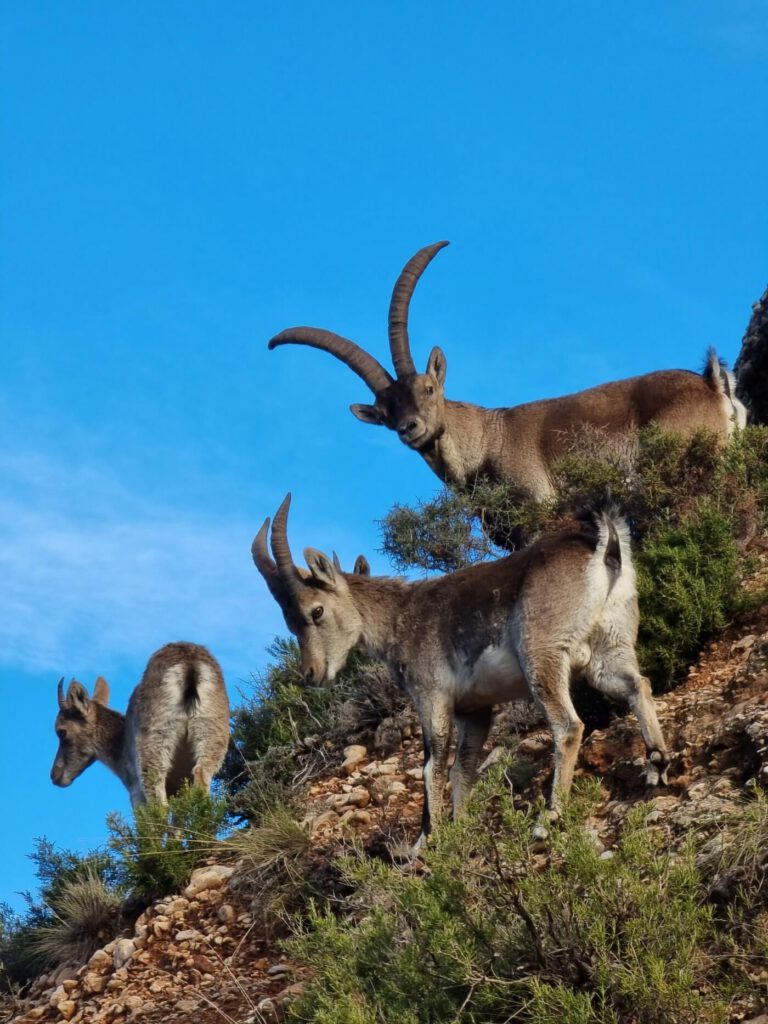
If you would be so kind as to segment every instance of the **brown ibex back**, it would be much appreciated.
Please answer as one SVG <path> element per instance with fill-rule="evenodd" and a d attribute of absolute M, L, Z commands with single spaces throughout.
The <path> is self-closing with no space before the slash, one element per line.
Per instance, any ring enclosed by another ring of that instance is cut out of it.
<path fill-rule="evenodd" d="M 54 725 L 60 744 L 50 773 L 56 786 L 66 787 L 96 760 L 101 761 L 119 777 L 128 790 L 133 806 L 151 799 L 164 803 L 179 790 L 185 779 L 207 790 L 226 753 L 229 737 L 229 705 L 223 676 L 218 662 L 204 646 L 179 641 L 164 646 L 150 658 L 141 681 L 132 694 L 125 715 L 108 708 L 109 688 L 104 678 L 98 677 L 91 697 L 81 683 L 72 680 L 65 695 L 62 678 L 58 685 L 58 714 Z"/>

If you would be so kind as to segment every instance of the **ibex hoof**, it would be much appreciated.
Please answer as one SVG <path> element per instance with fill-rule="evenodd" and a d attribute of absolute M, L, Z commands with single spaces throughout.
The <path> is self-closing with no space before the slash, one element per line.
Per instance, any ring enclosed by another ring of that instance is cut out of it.
<path fill-rule="evenodd" d="M 388 844 L 387 848 L 393 862 L 399 866 L 406 867 L 421 859 L 426 849 L 427 843 L 427 837 L 422 833 L 412 846 L 405 842 L 400 842 Z"/>
<path fill-rule="evenodd" d="M 649 752 L 648 765 L 646 772 L 646 783 L 649 787 L 653 787 L 657 786 L 661 783 L 668 784 L 668 760 L 665 754 L 657 750 Z"/>

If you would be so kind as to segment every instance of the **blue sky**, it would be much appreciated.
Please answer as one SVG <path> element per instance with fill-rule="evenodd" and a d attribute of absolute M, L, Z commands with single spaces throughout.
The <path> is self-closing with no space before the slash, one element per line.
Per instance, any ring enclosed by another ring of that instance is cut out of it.
<path fill-rule="evenodd" d="M 34 881 L 26 855 L 39 834 L 76 850 L 100 844 L 107 810 L 128 808 L 119 782 L 97 765 L 64 792 L 50 785 L 56 678 L 107 676 L 122 709 L 150 654 L 167 640 L 188 639 L 207 644 L 221 660 L 233 696 L 266 664 L 265 645 L 285 626 L 249 558 L 251 536 L 291 488 L 293 545 L 337 549 L 347 564 L 362 550 L 385 572 L 376 522 L 394 504 L 432 495 L 438 484 L 424 464 L 389 433 L 354 420 L 347 405 L 370 399 L 362 382 L 329 356 L 304 349 L 266 350 L 270 335 L 301 322 L 336 330 L 386 358 L 386 309 L 395 275 L 416 248 L 443 237 L 452 241 L 423 277 L 412 306 L 411 335 L 417 365 L 440 343 L 448 358 L 447 395 L 487 405 L 512 404 L 662 367 L 699 367 L 708 344 L 733 361 L 751 308 L 768 278 L 766 178 L 768 163 L 768 6 L 761 0 L 660 4 L 386 3 L 42 3 L 2 4 L 2 346 L 0 350 L 0 754 L 2 758 L 0 896 L 19 906 L 16 892 Z"/>

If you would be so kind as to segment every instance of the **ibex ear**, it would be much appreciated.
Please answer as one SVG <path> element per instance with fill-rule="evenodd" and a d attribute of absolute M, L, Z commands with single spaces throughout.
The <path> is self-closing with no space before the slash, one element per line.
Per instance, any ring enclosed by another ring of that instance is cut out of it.
<path fill-rule="evenodd" d="M 383 425 L 383 420 L 381 415 L 375 405 L 353 404 L 350 409 L 354 416 L 363 422 L 373 425 Z"/>
<path fill-rule="evenodd" d="M 436 378 L 437 382 L 442 386 L 445 382 L 447 367 L 447 362 L 443 352 L 439 347 L 434 347 L 431 352 L 427 364 L 426 373 L 430 374 Z"/>
<path fill-rule="evenodd" d="M 321 552 L 313 548 L 305 548 L 303 553 L 309 569 L 314 579 L 331 588 L 335 588 L 337 581 L 336 572 L 330 560 Z"/>
<path fill-rule="evenodd" d="M 371 570 L 370 565 L 365 556 L 361 554 L 356 559 L 354 564 L 353 573 L 358 575 L 369 576 L 371 575 Z"/>
<path fill-rule="evenodd" d="M 98 677 L 95 683 L 92 698 L 93 701 L 104 706 L 108 706 L 110 692 L 109 685 L 103 677 Z"/>
<path fill-rule="evenodd" d="M 84 717 L 88 716 L 87 715 L 90 703 L 90 698 L 84 686 L 76 680 L 72 680 L 69 686 L 67 694 L 67 702 L 72 709 Z"/>

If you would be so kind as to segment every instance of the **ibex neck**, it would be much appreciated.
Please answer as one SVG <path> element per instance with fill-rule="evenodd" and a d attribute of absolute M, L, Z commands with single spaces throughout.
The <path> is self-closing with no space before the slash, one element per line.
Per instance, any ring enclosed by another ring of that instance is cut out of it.
<path fill-rule="evenodd" d="M 465 403 L 446 400 L 445 405 L 445 429 L 429 450 L 421 452 L 430 467 L 446 484 L 463 483 L 485 473 L 492 475 L 494 459 L 492 444 L 496 419 L 493 410 Z"/>
<path fill-rule="evenodd" d="M 95 705 L 97 709 L 97 759 L 115 773 L 127 785 L 125 776 L 126 768 L 124 753 L 126 741 L 126 720 L 124 715 L 116 711 L 101 705 Z"/>
<path fill-rule="evenodd" d="M 371 656 L 387 661 L 396 660 L 400 633 L 404 626 L 404 612 L 411 596 L 409 584 L 400 579 L 376 577 L 372 578 L 348 578 L 356 606 L 362 620 L 361 644 Z"/>

